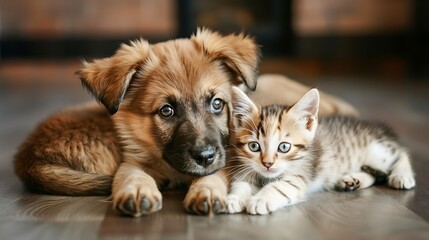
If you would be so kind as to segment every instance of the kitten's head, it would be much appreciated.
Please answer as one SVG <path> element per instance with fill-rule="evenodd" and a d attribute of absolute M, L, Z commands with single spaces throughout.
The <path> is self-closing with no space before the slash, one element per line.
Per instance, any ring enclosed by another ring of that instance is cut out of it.
<path fill-rule="evenodd" d="M 305 159 L 309 152 L 309 148 L 314 138 L 318 123 L 317 118 L 319 106 L 319 93 L 317 89 L 312 89 L 305 94 L 296 104 L 291 107 L 276 105 L 265 106 L 259 109 L 240 89 L 233 87 L 234 124 L 236 129 L 235 142 L 236 159 L 242 167 L 247 168 L 249 167 L 265 178 L 276 178 L 285 173 L 289 173 L 299 175 L 303 166 L 310 163 Z"/>

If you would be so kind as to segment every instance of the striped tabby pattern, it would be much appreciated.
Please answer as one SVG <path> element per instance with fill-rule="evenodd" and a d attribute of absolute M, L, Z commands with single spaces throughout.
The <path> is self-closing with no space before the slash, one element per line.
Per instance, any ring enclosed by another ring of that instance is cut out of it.
<path fill-rule="evenodd" d="M 397 138 L 390 128 L 382 124 L 364 121 L 349 117 L 337 116 L 318 119 L 319 99 L 319 93 L 315 88 L 307 92 L 292 108 L 276 105 L 266 106 L 258 109 L 250 99 L 237 88 L 233 88 L 233 94 L 234 114 L 236 131 L 229 166 L 225 169 L 230 179 L 230 192 L 228 196 L 228 212 L 233 213 L 245 211 L 251 214 L 267 214 L 280 208 L 303 201 L 311 192 L 336 189 L 342 191 L 351 191 L 366 188 L 378 182 L 387 182 L 388 186 L 397 189 L 409 189 L 415 186 L 414 174 L 410 162 L 410 158 L 406 149 L 398 143 Z"/>

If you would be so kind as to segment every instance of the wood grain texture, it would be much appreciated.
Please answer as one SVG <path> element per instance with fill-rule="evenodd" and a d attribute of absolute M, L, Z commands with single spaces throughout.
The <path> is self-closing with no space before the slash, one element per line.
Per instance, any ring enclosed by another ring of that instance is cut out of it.
<path fill-rule="evenodd" d="M 417 188 L 407 191 L 398 191 L 382 186 L 378 186 L 355 192 L 346 193 L 324 192 L 313 194 L 306 202 L 286 208 L 266 216 L 252 216 L 244 214 L 209 216 L 196 216 L 185 213 L 182 206 L 182 202 L 185 195 L 183 191 L 164 192 L 163 209 L 157 213 L 139 218 L 133 218 L 122 216 L 112 210 L 109 199 L 102 197 L 70 197 L 42 195 L 26 192 L 13 172 L 12 159 L 18 145 L 35 125 L 49 113 L 68 105 L 91 100 L 78 84 L 65 87 L 59 84 L 22 87 L 0 81 L 0 239 L 208 239 L 400 239 L 429 239 L 429 148 L 428 97 L 425 83 L 416 83 L 412 86 L 385 86 L 368 82 L 318 78 L 312 83 L 322 89 L 352 102 L 362 112 L 363 117 L 381 119 L 394 127 L 412 153 L 417 174 Z"/>

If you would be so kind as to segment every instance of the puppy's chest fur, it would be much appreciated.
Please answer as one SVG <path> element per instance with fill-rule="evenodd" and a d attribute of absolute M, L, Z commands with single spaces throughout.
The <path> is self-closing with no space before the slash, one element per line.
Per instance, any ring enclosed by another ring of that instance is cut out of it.
<path fill-rule="evenodd" d="M 132 162 L 149 175 L 153 177 L 158 187 L 162 189 L 169 189 L 180 188 L 183 186 L 189 186 L 194 177 L 182 174 L 169 165 L 162 157 L 162 154 L 157 146 L 159 144 L 154 139 L 149 128 L 143 127 L 135 128 L 133 122 L 137 120 L 134 116 L 118 114 L 117 116 L 113 117 L 114 124 L 117 131 L 121 146 L 122 158 L 125 159 L 134 160 Z M 151 124 L 143 124 L 143 126 L 148 126 Z"/>

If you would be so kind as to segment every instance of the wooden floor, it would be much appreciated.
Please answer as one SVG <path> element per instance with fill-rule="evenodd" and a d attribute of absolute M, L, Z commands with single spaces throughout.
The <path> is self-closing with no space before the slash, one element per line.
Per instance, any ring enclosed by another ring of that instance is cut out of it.
<path fill-rule="evenodd" d="M 185 192 L 177 191 L 164 193 L 164 208 L 156 214 L 135 219 L 119 215 L 111 209 L 111 204 L 107 198 L 99 197 L 67 197 L 32 194 L 25 191 L 13 172 L 12 159 L 18 145 L 35 125 L 50 113 L 66 106 L 91 100 L 89 96 L 81 87 L 73 73 L 75 69 L 54 64 L 45 70 L 35 69 L 33 75 L 14 65 L 11 69 L 0 65 L 0 239 L 167 239 L 367 239 L 429 239 L 429 83 L 399 81 L 393 85 L 383 79 L 336 77 L 313 77 L 304 81 L 325 91 L 341 96 L 354 104 L 362 112 L 362 117 L 382 120 L 393 126 L 412 153 L 417 174 L 417 188 L 406 191 L 398 191 L 379 186 L 360 191 L 348 193 L 325 192 L 312 195 L 307 202 L 286 208 L 267 216 L 251 216 L 243 214 L 212 216 L 194 216 L 184 213 L 182 202 Z M 58 80 L 41 81 L 42 78 L 54 78 Z M 57 72 L 56 67 L 63 69 L 61 73 Z M 65 79 L 64 83 L 59 83 L 59 79 Z"/>

